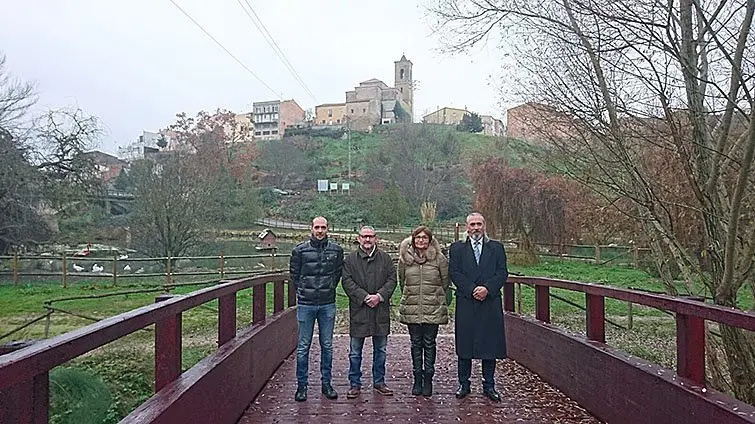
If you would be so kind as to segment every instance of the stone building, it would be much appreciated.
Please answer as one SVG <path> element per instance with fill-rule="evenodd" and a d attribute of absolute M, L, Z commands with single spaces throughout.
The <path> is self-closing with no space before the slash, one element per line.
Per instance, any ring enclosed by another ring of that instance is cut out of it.
<path fill-rule="evenodd" d="M 495 118 L 490 115 L 482 115 L 480 116 L 483 126 L 483 134 L 489 136 L 500 137 L 505 135 L 505 128 L 503 122 L 499 119 Z"/>
<path fill-rule="evenodd" d="M 571 118 L 549 106 L 544 104 L 532 102 L 528 102 L 507 110 L 507 117 L 506 134 L 508 137 L 521 139 L 537 144 L 541 144 L 553 139 L 557 139 L 566 138 L 573 134 Z"/>
<path fill-rule="evenodd" d="M 352 90 L 345 93 L 345 103 L 332 103 L 315 106 L 315 124 L 320 125 L 340 125 L 347 124 L 350 129 L 361 131 L 370 131 L 375 125 L 408 122 L 413 122 L 413 97 L 412 62 L 402 55 L 401 59 L 394 62 L 394 87 L 388 86 L 385 82 L 374 78 L 362 82 Z"/>
<path fill-rule="evenodd" d="M 346 107 L 346 103 L 330 103 L 316 106 L 315 108 L 314 125 L 341 125 L 345 123 Z"/>
<path fill-rule="evenodd" d="M 252 119 L 254 126 L 254 137 L 258 139 L 267 140 L 273 140 L 281 138 L 286 128 L 294 124 L 305 121 L 306 117 L 305 110 L 294 100 L 271 100 L 273 101 L 253 102 Z"/>
<path fill-rule="evenodd" d="M 447 107 L 443 107 L 423 117 L 423 123 L 430 124 L 451 125 L 455 126 L 459 124 L 465 114 L 469 113 L 469 110 Z"/>

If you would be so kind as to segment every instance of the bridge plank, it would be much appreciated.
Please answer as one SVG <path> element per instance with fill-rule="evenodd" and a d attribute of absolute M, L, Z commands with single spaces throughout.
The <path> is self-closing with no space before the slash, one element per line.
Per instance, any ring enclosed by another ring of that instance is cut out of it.
<path fill-rule="evenodd" d="M 335 335 L 334 343 L 333 384 L 340 397 L 334 401 L 326 400 L 320 393 L 319 358 L 319 344 L 314 340 L 310 356 L 309 400 L 305 402 L 294 402 L 293 396 L 296 389 L 295 354 L 287 359 L 240 419 L 240 424 L 263 423 L 306 423 L 389 422 L 434 423 L 438 422 L 493 423 L 521 422 L 528 423 L 599 423 L 599 421 L 561 393 L 521 366 L 510 360 L 499 361 L 497 375 L 497 388 L 504 399 L 500 404 L 492 403 L 481 395 L 480 366 L 475 360 L 471 395 L 461 401 L 455 398 L 454 393 L 457 387 L 456 360 L 452 335 L 439 335 L 433 397 L 427 398 L 411 396 L 412 377 L 408 335 L 390 335 L 386 382 L 395 392 L 394 396 L 386 397 L 373 392 L 371 384 L 371 368 L 372 346 L 369 340 L 365 343 L 363 364 L 362 393 L 358 399 L 346 399 L 348 385 L 348 335 Z"/>

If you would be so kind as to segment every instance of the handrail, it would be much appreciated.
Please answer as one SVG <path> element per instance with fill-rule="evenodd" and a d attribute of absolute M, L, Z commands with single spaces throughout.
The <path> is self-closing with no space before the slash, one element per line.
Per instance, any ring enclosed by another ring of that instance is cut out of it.
<path fill-rule="evenodd" d="M 289 279 L 288 273 L 274 273 L 228 281 L 184 295 L 173 296 L 165 300 L 117 315 L 47 340 L 41 341 L 20 350 L 0 356 L 0 391 L 22 384 L 46 375 L 53 368 L 90 351 L 153 324 L 157 324 L 156 333 L 156 367 L 161 366 L 161 341 L 171 336 L 178 337 L 178 374 L 180 374 L 180 316 L 182 312 L 216 299 L 220 300 L 218 319 L 219 344 L 221 345 L 236 336 L 236 292 L 254 287 L 254 305 L 253 324 L 265 319 L 266 295 L 265 284 L 276 283 L 274 301 L 275 312 L 285 309 L 283 283 Z M 155 381 L 158 388 L 177 376 L 172 368 L 166 373 L 156 372 L 156 379 L 163 377 L 163 381 Z M 162 347 L 166 348 L 168 362 L 175 362 L 174 346 L 170 342 Z M 288 307 L 293 306 L 294 302 L 292 287 L 289 282 Z"/>
<path fill-rule="evenodd" d="M 551 287 L 586 293 L 586 331 L 588 340 L 605 344 L 605 297 L 648 306 L 675 313 L 677 354 L 677 374 L 682 377 L 701 387 L 705 387 L 705 338 L 706 334 L 705 321 L 712 321 L 755 332 L 755 314 L 731 308 L 705 303 L 703 299 L 697 300 L 681 298 L 660 294 L 647 293 L 635 290 L 612 287 L 593 283 L 584 283 L 565 280 L 535 277 L 509 276 L 504 288 L 504 310 L 510 313 L 514 313 L 514 284 L 534 285 L 535 291 L 535 319 L 550 324 L 550 298 L 549 291 Z"/>
<path fill-rule="evenodd" d="M 636 290 L 613 287 L 595 283 L 587 283 L 548 278 L 516 276 L 508 276 L 508 282 L 547 287 L 552 287 L 620 300 L 704 319 L 745 329 L 755 331 L 755 314 L 732 308 L 661 294 L 649 293 Z"/>

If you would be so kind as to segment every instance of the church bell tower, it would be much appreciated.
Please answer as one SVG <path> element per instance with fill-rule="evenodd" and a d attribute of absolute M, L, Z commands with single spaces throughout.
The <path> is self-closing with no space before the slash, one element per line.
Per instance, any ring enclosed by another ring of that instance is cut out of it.
<path fill-rule="evenodd" d="M 407 59 L 405 55 L 403 55 L 399 61 L 394 62 L 395 66 L 395 82 L 394 86 L 401 94 L 405 102 L 409 108 L 408 112 L 410 116 L 410 122 L 413 122 L 413 90 L 412 67 L 413 65 L 411 61 Z"/>

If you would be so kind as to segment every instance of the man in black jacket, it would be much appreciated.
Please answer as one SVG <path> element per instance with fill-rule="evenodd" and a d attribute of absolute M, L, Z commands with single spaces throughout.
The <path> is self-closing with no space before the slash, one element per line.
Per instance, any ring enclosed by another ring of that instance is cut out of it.
<path fill-rule="evenodd" d="M 328 226 L 325 217 L 317 217 L 312 222 L 312 232 L 309 240 L 298 245 L 292 251 L 290 265 L 290 274 L 297 291 L 298 344 L 297 349 L 297 390 L 295 394 L 295 401 L 305 401 L 307 397 L 309 353 L 313 335 L 315 320 L 318 324 L 321 359 L 320 369 L 323 395 L 329 399 L 336 399 L 338 395 L 331 385 L 331 377 L 333 350 L 333 336 L 336 310 L 335 291 L 341 277 L 343 265 L 343 249 L 336 243 L 327 238 Z"/>

